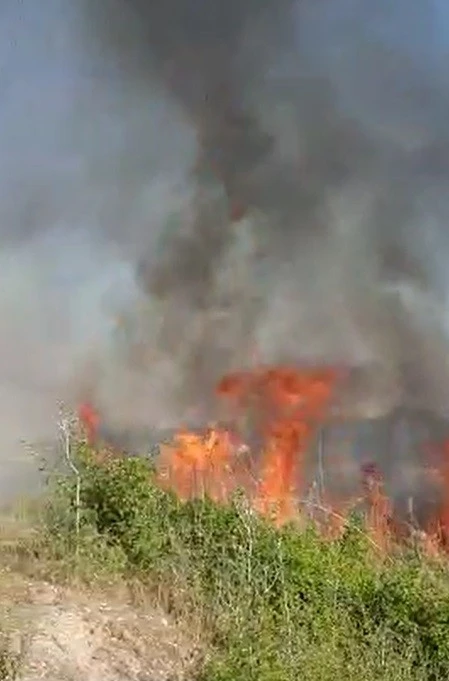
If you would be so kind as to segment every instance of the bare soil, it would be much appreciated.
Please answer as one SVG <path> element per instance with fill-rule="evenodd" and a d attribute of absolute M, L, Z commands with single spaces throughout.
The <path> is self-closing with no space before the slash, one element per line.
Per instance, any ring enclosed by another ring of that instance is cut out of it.
<path fill-rule="evenodd" d="M 0 670 L 0 681 L 33 681 L 179 681 L 192 677 L 199 650 L 180 626 L 171 621 L 160 610 L 130 605 L 124 597 L 112 598 L 110 594 L 88 592 L 84 590 L 52 585 L 44 582 L 34 581 L 4 570 L 0 575 L 0 588 L 2 628 L 7 634 L 9 659 L 16 662 L 10 666 L 18 668 L 10 673 Z"/>

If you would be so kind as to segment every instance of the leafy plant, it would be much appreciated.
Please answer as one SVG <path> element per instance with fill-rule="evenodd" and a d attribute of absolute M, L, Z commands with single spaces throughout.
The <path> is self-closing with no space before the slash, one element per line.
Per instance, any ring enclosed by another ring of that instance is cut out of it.
<path fill-rule="evenodd" d="M 137 458 L 115 458 L 100 465 L 83 446 L 78 453 L 81 482 L 81 530 L 74 539 L 75 482 L 70 476 L 59 480 L 49 508 L 48 533 L 64 543 L 65 551 L 82 553 L 88 537 L 97 537 L 102 550 L 115 557 L 112 564 L 126 575 L 133 574 L 165 591 L 165 601 L 176 614 L 196 619 L 201 625 L 210 650 L 198 675 L 198 681 L 293 681 L 299 678 L 312 681 L 343 679 L 437 681 L 449 678 L 449 582 L 446 569 L 409 554 L 381 559 L 361 531 L 350 532 L 335 540 L 324 540 L 312 528 L 301 532 L 293 525 L 278 529 L 252 513 L 238 497 L 228 506 L 217 506 L 207 499 L 181 503 L 174 495 L 158 488 L 150 461 Z"/>

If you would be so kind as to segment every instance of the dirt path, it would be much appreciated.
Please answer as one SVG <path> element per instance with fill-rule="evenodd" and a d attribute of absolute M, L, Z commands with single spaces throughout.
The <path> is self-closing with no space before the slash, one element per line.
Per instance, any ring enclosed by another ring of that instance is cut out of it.
<path fill-rule="evenodd" d="M 192 671 L 197 652 L 185 634 L 159 611 L 140 611 L 126 603 L 104 601 L 90 594 L 42 583 L 20 581 L 10 577 L 9 588 L 1 588 L 3 620 L 8 622 L 11 655 L 19 658 L 19 671 L 10 677 L 0 669 L 0 681 L 39 681 L 174 681 L 186 679 Z"/>

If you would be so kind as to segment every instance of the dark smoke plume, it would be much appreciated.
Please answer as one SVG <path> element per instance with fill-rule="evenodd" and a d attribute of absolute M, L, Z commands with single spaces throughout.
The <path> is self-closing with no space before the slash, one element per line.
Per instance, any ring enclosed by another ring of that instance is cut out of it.
<path fill-rule="evenodd" d="M 449 86 L 443 57 L 445 36 L 436 32 L 444 22 L 436 1 L 425 0 L 410 13 L 409 3 L 360 0 L 208 0 L 87 0 L 81 4 L 65 0 L 5 0 L 0 10 L 2 108 L 0 114 L 0 195 L 3 287 L 0 299 L 2 326 L 0 388 L 5 415 L 3 460 L 14 461 L 16 440 L 49 437 L 56 421 L 56 401 L 91 397 L 116 428 L 173 427 L 188 419 L 202 423 L 211 416 L 209 395 L 215 381 L 224 371 L 262 361 L 330 361 L 355 366 L 354 383 L 343 407 L 355 417 L 379 417 L 399 405 L 445 414 L 449 405 L 449 375 L 447 357 L 448 154 Z"/>
<path fill-rule="evenodd" d="M 99 34 L 140 87 L 159 85 L 173 98 L 197 134 L 197 167 L 214 176 L 231 208 L 236 201 L 248 219 L 244 226 L 253 240 L 253 252 L 240 267 L 244 278 L 238 289 L 234 257 L 242 263 L 245 255 L 237 243 L 245 237 L 229 224 L 226 212 L 199 179 L 187 226 L 166 242 L 166 253 L 156 265 L 150 255 L 140 262 L 139 280 L 149 295 L 163 300 L 165 321 L 160 342 L 182 360 L 178 366 L 182 386 L 190 400 L 207 396 L 219 374 L 231 366 L 251 363 L 251 347 L 258 347 L 258 359 L 320 359 L 373 367 L 372 391 L 366 386 L 366 400 L 382 400 L 375 410 L 386 411 L 398 401 L 445 411 L 449 395 L 444 378 L 446 346 L 432 253 L 422 252 L 431 231 L 437 240 L 442 232 L 429 223 L 429 209 L 434 216 L 435 206 L 423 205 L 430 190 L 449 177 L 449 164 L 444 153 L 448 140 L 443 121 L 448 108 L 447 92 L 408 46 L 391 45 L 381 30 L 399 18 L 412 29 L 397 2 L 393 11 L 380 5 L 371 10 L 362 2 L 351 18 L 343 2 L 333 9 L 341 23 L 325 25 L 329 2 L 235 2 L 179 0 L 163 3 L 125 0 L 116 3 L 113 18 L 104 4 L 96 18 Z M 345 89 L 368 86 L 379 95 L 379 102 L 349 102 Z M 345 47 L 361 64 L 337 63 Z M 312 33 L 324 32 L 320 45 L 311 47 Z M 325 51 L 337 48 L 337 57 L 331 65 Z M 379 372 L 383 376 L 380 396 L 375 395 Z"/>

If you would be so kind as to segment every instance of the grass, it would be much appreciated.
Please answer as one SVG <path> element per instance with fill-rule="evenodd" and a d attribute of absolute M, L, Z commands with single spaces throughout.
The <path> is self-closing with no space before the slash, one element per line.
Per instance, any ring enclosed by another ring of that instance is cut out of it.
<path fill-rule="evenodd" d="M 157 487 L 150 461 L 136 458 L 113 459 L 98 465 L 85 444 L 80 443 L 72 454 L 79 472 L 79 508 L 76 501 L 77 477 L 72 474 L 55 481 L 45 515 L 45 526 L 37 550 L 42 565 L 45 560 L 60 577 L 77 575 L 81 579 L 122 579 L 141 584 L 168 611 L 201 632 L 206 652 L 197 673 L 196 681 L 332 681 L 343 679 L 350 681 L 443 681 L 449 678 L 449 575 L 445 566 L 412 552 L 382 559 L 359 527 L 350 525 L 343 536 L 333 541 L 322 539 L 313 528 L 301 531 L 292 525 L 279 530 L 251 512 L 240 497 L 227 507 L 220 507 L 205 499 L 182 504 L 175 496 Z"/>

